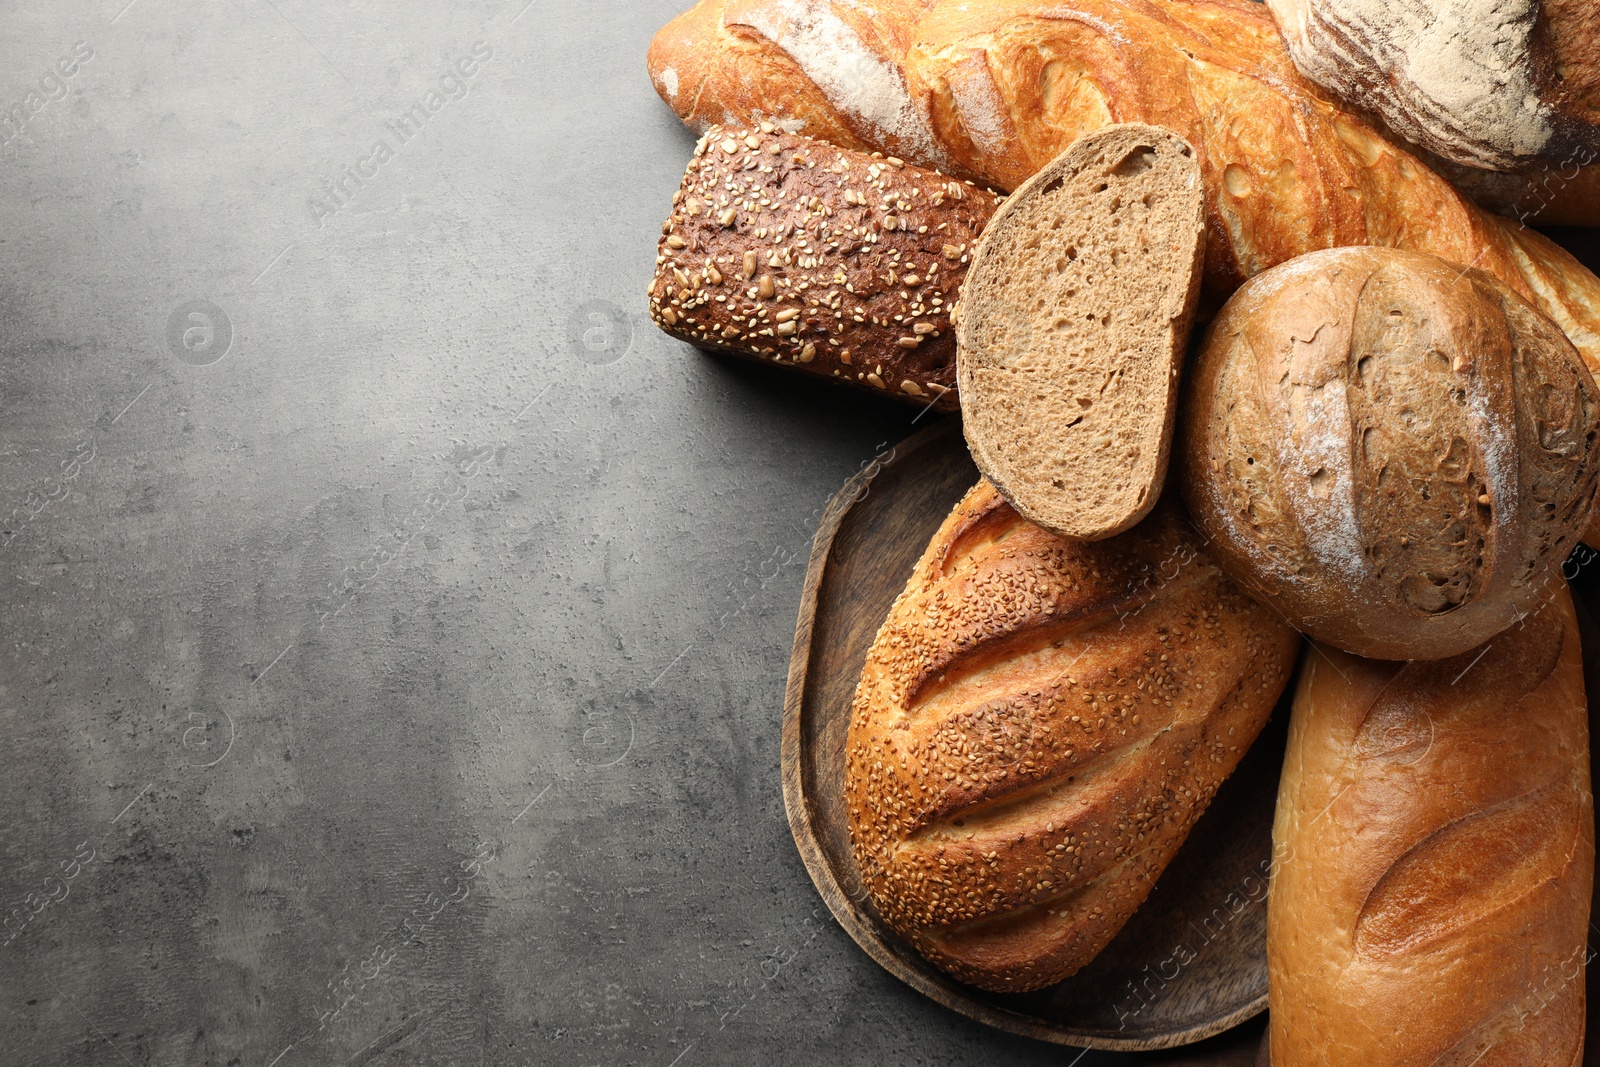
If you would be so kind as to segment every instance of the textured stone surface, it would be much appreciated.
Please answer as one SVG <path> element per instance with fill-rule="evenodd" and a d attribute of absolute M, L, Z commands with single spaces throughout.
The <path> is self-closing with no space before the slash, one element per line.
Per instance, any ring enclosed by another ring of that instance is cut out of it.
<path fill-rule="evenodd" d="M 1064 1064 L 1077 1054 L 987 1031 L 927 1002 L 880 971 L 822 912 L 788 835 L 778 785 L 778 714 L 804 561 L 819 508 L 847 476 L 909 430 L 916 411 L 700 355 L 651 328 L 643 311 L 659 228 L 694 142 L 651 91 L 642 60 L 650 35 L 683 0 L 347 3 L 271 0 L 0 3 L 0 105 L 24 108 L 0 133 L 0 724 L 6 772 L 0 779 L 0 1065 L 644 1064 Z M 405 139 L 394 124 L 432 89 L 438 109 Z M 473 70 L 466 93 L 440 82 L 462 58 Z M 1133 1060 L 1090 1053 L 1081 1067 Z"/>

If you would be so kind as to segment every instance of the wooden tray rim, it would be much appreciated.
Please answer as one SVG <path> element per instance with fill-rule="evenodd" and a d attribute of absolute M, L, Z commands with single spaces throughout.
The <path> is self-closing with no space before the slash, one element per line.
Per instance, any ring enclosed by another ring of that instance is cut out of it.
<path fill-rule="evenodd" d="M 974 1020 L 1010 1033 L 1053 1043 L 1109 1051 L 1155 1051 L 1192 1044 L 1223 1032 L 1267 1010 L 1267 993 L 1231 1012 L 1185 1030 L 1155 1038 L 1120 1038 L 1099 1030 L 1081 1030 L 1046 1022 L 1032 1016 L 983 1002 L 934 979 L 908 966 L 885 946 L 884 937 L 894 934 L 879 930 L 861 917 L 838 882 L 811 825 L 809 804 L 802 780 L 802 721 L 805 690 L 810 666 L 818 592 L 837 535 L 845 519 L 881 471 L 897 465 L 923 449 L 960 431 L 960 419 L 950 416 L 899 443 L 888 460 L 873 463 L 850 478 L 830 500 L 819 522 L 804 580 L 784 700 L 781 751 L 782 786 L 786 813 L 793 840 L 815 887 L 837 922 L 870 957 L 895 977 L 927 997 Z"/>

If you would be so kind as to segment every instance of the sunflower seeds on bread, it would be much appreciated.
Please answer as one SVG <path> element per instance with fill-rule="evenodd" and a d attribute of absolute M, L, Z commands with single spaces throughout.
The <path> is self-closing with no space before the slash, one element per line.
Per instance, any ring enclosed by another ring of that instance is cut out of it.
<path fill-rule="evenodd" d="M 698 346 L 796 369 L 942 410 L 955 411 L 955 343 L 950 318 L 976 242 L 998 201 L 995 193 L 879 153 L 858 152 L 782 131 L 768 122 L 753 130 L 713 127 L 697 145 L 659 243 L 656 273 L 648 291 L 651 317 L 662 330 Z"/>

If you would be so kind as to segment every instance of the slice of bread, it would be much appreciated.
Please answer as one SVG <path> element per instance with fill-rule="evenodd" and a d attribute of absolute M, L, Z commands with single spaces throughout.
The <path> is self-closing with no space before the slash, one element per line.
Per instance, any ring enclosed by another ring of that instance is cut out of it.
<path fill-rule="evenodd" d="M 1179 377 L 1199 290 L 1206 229 L 1201 174 L 1195 151 L 1182 137 L 1161 127 L 1121 123 L 1084 136 L 1014 192 L 990 221 L 975 250 L 959 305 L 957 382 L 966 438 L 977 466 L 1020 514 L 1065 538 L 1096 541 L 1124 531 L 1144 517 L 1156 503 L 1168 465 Z"/>

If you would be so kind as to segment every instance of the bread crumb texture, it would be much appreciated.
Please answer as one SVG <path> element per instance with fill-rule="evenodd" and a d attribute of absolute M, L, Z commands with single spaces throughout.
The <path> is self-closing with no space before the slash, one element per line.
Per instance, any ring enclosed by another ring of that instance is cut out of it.
<path fill-rule="evenodd" d="M 1177 508 L 1166 505 L 1126 535 L 1094 543 L 1068 542 L 1021 518 L 986 481 L 978 483 L 932 540 L 870 649 L 852 712 L 847 744 L 846 794 L 854 853 L 873 903 L 894 929 L 930 960 L 963 981 L 992 990 L 1023 991 L 1059 982 L 1093 959 L 1136 910 L 1207 804 L 1262 727 L 1287 680 L 1298 638 L 1233 586 L 1203 552 Z"/>
<path fill-rule="evenodd" d="M 1475 647 L 1532 609 L 1550 571 L 1571 551 L 1588 518 L 1600 474 L 1593 454 L 1600 427 L 1600 396 L 1580 356 L 1557 327 L 1491 276 L 1416 253 L 1377 249 L 1336 249 L 1303 257 L 1247 283 L 1219 316 L 1199 354 L 1187 403 L 1184 490 L 1193 514 L 1228 573 L 1307 633 L 1352 652 L 1381 659 L 1434 659 Z"/>
<path fill-rule="evenodd" d="M 1192 146 L 1159 126 L 1115 125 L 1086 136 L 1014 192 L 984 231 L 963 293 L 958 334 L 958 381 L 965 431 L 979 469 L 1023 516 L 1067 538 L 1096 540 L 1128 529 L 1153 508 L 1166 473 L 1180 370 L 1199 288 L 1205 224 L 1201 171 Z"/>

